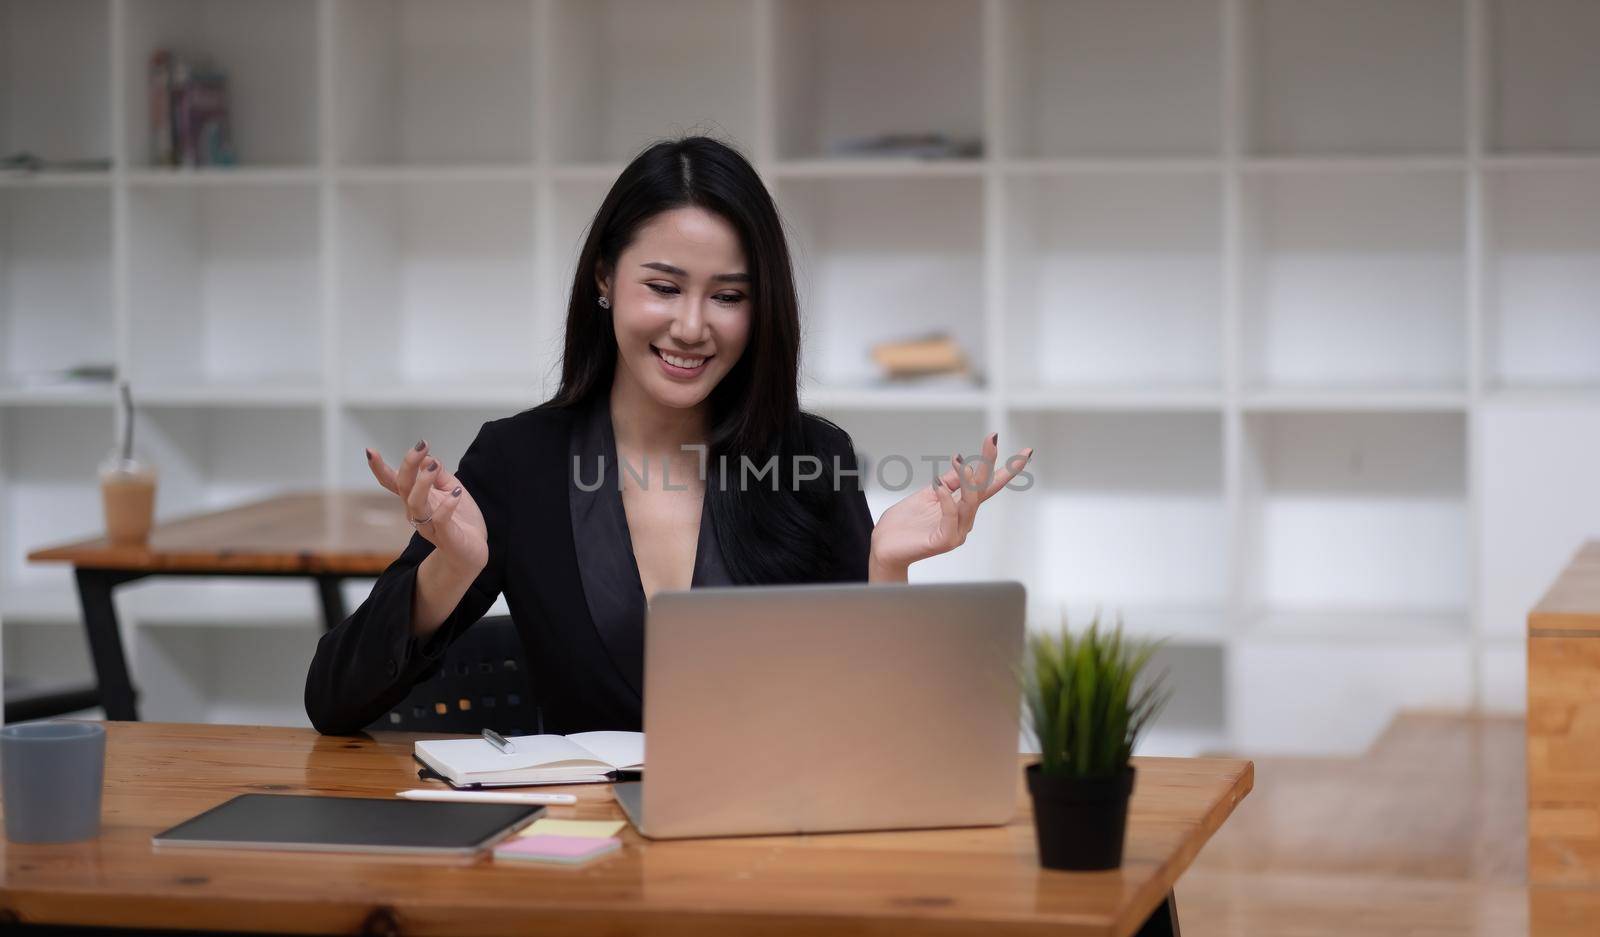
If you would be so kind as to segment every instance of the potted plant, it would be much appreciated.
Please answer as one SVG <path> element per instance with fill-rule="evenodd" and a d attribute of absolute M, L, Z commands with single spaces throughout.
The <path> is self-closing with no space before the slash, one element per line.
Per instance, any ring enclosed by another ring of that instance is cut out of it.
<path fill-rule="evenodd" d="M 1041 864 L 1052 869 L 1093 870 L 1117 868 L 1121 863 L 1128 805 L 1136 774 L 1129 758 L 1140 733 L 1171 698 L 1164 674 L 1142 682 L 1138 679 L 1160 642 L 1126 640 L 1121 623 L 1108 633 L 1100 629 L 1098 614 L 1088 628 L 1075 636 L 1066 630 L 1030 634 L 1022 678 L 1025 706 L 1041 752 L 1040 761 L 1025 768 Z"/>

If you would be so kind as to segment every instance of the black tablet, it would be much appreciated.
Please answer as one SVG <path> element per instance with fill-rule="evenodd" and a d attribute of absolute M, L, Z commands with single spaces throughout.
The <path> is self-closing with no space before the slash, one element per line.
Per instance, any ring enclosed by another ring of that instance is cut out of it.
<path fill-rule="evenodd" d="M 155 846 L 188 846 L 255 849 L 469 856 L 485 849 L 536 819 L 546 808 L 536 805 L 440 802 L 305 795 L 248 794 L 237 797 L 152 837 Z"/>

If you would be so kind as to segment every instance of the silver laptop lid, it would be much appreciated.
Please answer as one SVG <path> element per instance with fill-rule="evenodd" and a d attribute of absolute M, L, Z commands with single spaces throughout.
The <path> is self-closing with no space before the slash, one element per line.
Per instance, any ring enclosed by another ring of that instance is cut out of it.
<path fill-rule="evenodd" d="M 658 838 L 1000 824 L 1013 816 L 1018 790 L 1019 693 L 1015 672 L 1023 651 L 1025 595 L 1019 582 L 918 585 L 829 585 L 698 589 L 657 594 L 647 614 L 644 725 L 648 745 L 640 832 Z"/>

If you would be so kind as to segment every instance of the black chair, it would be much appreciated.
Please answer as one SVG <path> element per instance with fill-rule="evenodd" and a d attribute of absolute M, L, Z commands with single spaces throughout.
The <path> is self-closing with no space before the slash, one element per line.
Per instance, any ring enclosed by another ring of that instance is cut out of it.
<path fill-rule="evenodd" d="M 531 693 L 532 687 L 521 642 L 510 616 L 486 617 L 467 628 L 447 649 L 440 662 L 420 680 L 402 702 L 369 727 L 370 731 L 384 730 L 451 733 L 478 733 L 487 727 L 507 736 L 542 733 L 542 715 Z"/>

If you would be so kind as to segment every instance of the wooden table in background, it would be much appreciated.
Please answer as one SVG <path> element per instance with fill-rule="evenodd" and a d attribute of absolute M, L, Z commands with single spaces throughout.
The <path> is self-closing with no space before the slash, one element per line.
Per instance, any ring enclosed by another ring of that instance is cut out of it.
<path fill-rule="evenodd" d="M 1600 540 L 1584 545 L 1528 617 L 1527 693 L 1528 875 L 1530 885 L 1600 885 Z"/>
<path fill-rule="evenodd" d="M 346 616 L 339 585 L 346 578 L 377 576 L 403 551 L 412 533 L 393 495 L 385 492 L 331 492 L 289 493 L 225 510 L 195 514 L 156 525 L 146 546 L 114 546 L 102 537 L 32 551 L 28 561 L 72 563 L 97 682 L 98 702 L 113 720 L 138 720 L 136 697 L 118 629 L 113 593 L 117 586 L 151 576 L 306 577 L 316 582 L 326 627 L 332 628 Z"/>
<path fill-rule="evenodd" d="M 1 843 L 0 923 L 315 933 L 454 934 L 835 934 L 1132 935 L 1148 922 L 1148 933 L 1175 933 L 1174 921 L 1158 919 L 1174 884 L 1253 786 L 1253 765 L 1241 760 L 1139 758 L 1123 868 L 1101 873 L 1067 873 L 1040 869 L 1019 769 L 1019 813 L 1007 827 L 652 842 L 625 828 L 623 852 L 584 867 L 547 869 L 485 862 L 468 866 L 308 853 L 227 853 L 206 849 L 153 851 L 151 835 L 243 792 L 388 796 L 415 783 L 411 734 L 332 738 L 296 728 L 109 723 L 103 831 L 98 841 L 47 846 Z M 577 807 L 549 807 L 552 818 L 621 818 L 606 784 L 564 787 L 581 798 Z"/>

